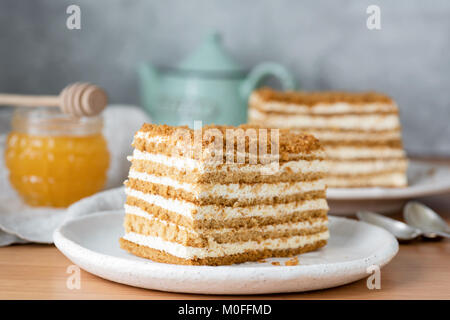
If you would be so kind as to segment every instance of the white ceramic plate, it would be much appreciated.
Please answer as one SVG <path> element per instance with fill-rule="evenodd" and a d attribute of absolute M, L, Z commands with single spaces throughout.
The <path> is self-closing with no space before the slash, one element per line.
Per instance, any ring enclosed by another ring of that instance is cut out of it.
<path fill-rule="evenodd" d="M 118 240 L 123 233 L 123 211 L 106 211 L 83 217 L 69 222 L 54 232 L 54 242 L 58 249 L 72 261 L 83 269 L 102 278 L 133 286 L 164 291 L 209 294 L 257 294 L 287 292 L 297 292 L 328 288 L 346 284 L 368 276 L 368 267 L 372 265 L 383 266 L 393 258 L 398 250 L 398 244 L 395 238 L 385 230 L 365 223 L 343 218 L 330 217 L 330 226 L 331 236 L 327 246 L 317 251 L 299 255 L 299 266 L 283 266 L 286 258 L 267 259 L 267 263 L 248 263 L 229 266 L 184 266 L 158 263 L 129 254 L 119 247 Z M 280 261 L 282 266 L 273 266 L 272 261 Z"/>
<path fill-rule="evenodd" d="M 401 210 L 402 206 L 410 199 L 426 196 L 435 195 L 450 192 L 450 166 L 446 165 L 438 164 L 422 160 L 411 160 L 408 167 L 408 178 L 409 186 L 405 188 L 329 188 L 327 191 L 327 198 L 330 208 L 330 214 L 343 215 L 353 214 L 360 210 L 369 210 L 381 213 L 389 213 Z"/>

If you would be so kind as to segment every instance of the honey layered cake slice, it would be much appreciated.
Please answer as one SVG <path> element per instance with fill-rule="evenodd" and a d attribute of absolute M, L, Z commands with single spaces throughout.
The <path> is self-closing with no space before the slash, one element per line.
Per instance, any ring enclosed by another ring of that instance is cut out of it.
<path fill-rule="evenodd" d="M 252 93 L 249 102 L 249 123 L 276 128 L 289 128 L 294 132 L 308 132 L 319 139 L 325 150 L 329 172 L 326 178 L 327 187 L 345 188 L 352 187 L 407 187 L 407 182 L 406 172 L 407 168 L 407 160 L 402 144 L 401 129 L 397 104 L 389 97 L 380 93 L 370 92 L 355 93 L 345 92 L 279 92 L 267 88 L 263 88 Z"/>
<path fill-rule="evenodd" d="M 138 256 L 165 263 L 196 265 L 224 265 L 259 260 L 264 258 L 290 256 L 318 249 L 326 244 L 329 237 L 324 179 L 326 166 L 323 161 L 324 153 L 317 139 L 310 135 L 275 129 L 267 129 L 249 126 L 234 127 L 210 126 L 195 130 L 184 127 L 144 124 L 134 137 L 133 145 L 135 149 L 130 159 L 131 165 L 128 179 L 125 183 L 127 198 L 125 206 L 125 233 L 120 242 L 122 248 Z"/>

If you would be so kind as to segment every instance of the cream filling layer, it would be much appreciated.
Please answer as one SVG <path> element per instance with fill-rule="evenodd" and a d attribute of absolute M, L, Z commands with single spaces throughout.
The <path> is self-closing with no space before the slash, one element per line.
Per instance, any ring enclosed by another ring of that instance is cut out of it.
<path fill-rule="evenodd" d="M 167 136 L 150 135 L 149 132 L 145 132 L 139 131 L 135 134 L 134 138 L 137 139 L 144 139 L 148 142 L 160 144 L 158 143 L 165 143 L 169 141 L 169 137 Z"/>
<path fill-rule="evenodd" d="M 389 130 L 398 129 L 400 126 L 399 119 L 397 114 L 379 115 L 375 114 L 363 115 L 322 116 L 297 115 L 269 115 L 261 112 L 255 109 L 249 109 L 249 116 L 250 122 L 255 121 L 271 127 L 286 128 L 326 128 L 347 129 L 370 130 Z"/>
<path fill-rule="evenodd" d="M 330 169 L 329 172 L 331 174 L 350 174 L 354 175 L 361 174 L 367 174 L 374 173 L 382 171 L 392 171 L 396 170 L 401 171 L 406 171 L 407 167 L 407 160 L 390 160 L 356 161 L 338 161 L 328 160 L 327 163 Z"/>
<path fill-rule="evenodd" d="M 220 257 L 242 253 L 253 250 L 266 250 L 264 249 L 275 250 L 292 249 L 302 247 L 309 244 L 313 244 L 318 241 L 329 239 L 329 231 L 319 233 L 305 236 L 294 236 L 287 239 L 268 239 L 258 242 L 254 241 L 250 241 L 234 243 L 225 243 L 221 244 L 211 241 L 208 247 L 202 248 L 184 246 L 178 243 L 166 241 L 158 237 L 146 236 L 135 233 L 126 233 L 123 238 L 138 245 L 144 246 L 165 252 L 177 257 L 188 259 L 215 257 Z"/>
<path fill-rule="evenodd" d="M 161 196 L 152 194 L 148 194 L 130 188 L 126 188 L 125 193 L 130 196 L 139 199 L 148 203 L 193 219 L 201 220 L 208 219 L 215 219 L 219 218 L 224 220 L 228 219 L 248 217 L 260 217 L 284 215 L 296 212 L 300 212 L 312 210 L 328 210 L 328 206 L 325 199 L 302 200 L 301 203 L 293 202 L 271 205 L 259 205 L 243 207 L 235 207 L 211 205 L 197 206 L 191 202 L 175 199 L 165 198 Z"/>
<path fill-rule="evenodd" d="M 201 229 L 197 230 L 193 230 L 177 224 L 167 221 L 159 219 L 153 216 L 149 213 L 136 206 L 132 206 L 125 204 L 125 210 L 126 214 L 134 215 L 142 217 L 150 221 L 148 223 L 157 222 L 169 226 L 177 227 L 178 228 L 189 232 L 193 234 L 208 234 L 212 233 L 217 234 L 222 234 L 226 233 L 235 232 L 237 229 L 229 228 L 213 229 L 203 230 Z M 309 222 L 300 222 L 279 224 L 260 226 L 249 228 L 240 228 L 239 231 L 247 231 L 249 232 L 256 231 L 264 233 L 267 232 L 279 232 L 293 230 L 307 230 L 320 227 L 328 227 L 328 220 L 319 220 L 311 223 Z"/>
<path fill-rule="evenodd" d="M 238 171 L 243 173 L 262 172 L 272 172 L 280 170 L 283 171 L 288 169 L 295 173 L 310 173 L 325 172 L 326 170 L 322 160 L 294 160 L 286 162 L 276 168 L 271 164 L 264 165 L 262 164 L 252 164 L 226 163 L 218 168 L 216 164 L 209 164 L 195 159 L 184 157 L 169 156 L 161 154 L 155 154 L 134 149 L 132 157 L 128 157 L 129 161 L 136 160 L 142 160 L 149 161 L 165 165 L 165 166 L 174 167 L 180 170 L 187 170 L 192 171 L 197 170 L 201 173 L 208 172 L 232 172 Z"/>
<path fill-rule="evenodd" d="M 191 184 L 177 181 L 169 177 L 152 175 L 147 173 L 130 170 L 129 174 L 129 178 L 137 179 L 142 181 L 169 186 L 176 189 L 181 189 L 193 194 L 197 199 L 201 199 L 213 197 L 219 197 L 227 199 L 233 199 L 237 198 L 242 199 L 268 198 L 280 196 L 286 196 L 314 191 L 321 191 L 325 190 L 325 184 L 323 180 L 305 181 L 290 183 L 281 182 L 279 183 L 265 183 L 243 184 Z"/>
<path fill-rule="evenodd" d="M 272 101 L 266 101 L 260 98 L 258 94 L 254 92 L 249 99 L 249 105 L 265 111 L 274 112 L 314 114 L 324 114 L 347 113 L 364 113 L 387 112 L 396 112 L 398 109 L 395 103 L 384 103 L 378 102 L 359 104 L 352 104 L 343 102 L 331 103 L 320 103 L 310 106 L 306 105 Z"/>
<path fill-rule="evenodd" d="M 378 147 L 362 147 L 340 146 L 325 146 L 325 151 L 328 157 L 338 159 L 353 159 L 357 158 L 359 159 L 370 158 L 374 158 L 378 159 L 383 158 L 405 158 L 405 154 L 404 150 L 400 148 Z"/>

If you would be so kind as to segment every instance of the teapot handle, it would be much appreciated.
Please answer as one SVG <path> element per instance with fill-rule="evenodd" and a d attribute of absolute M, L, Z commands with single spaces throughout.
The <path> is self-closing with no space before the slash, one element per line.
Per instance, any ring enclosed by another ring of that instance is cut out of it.
<path fill-rule="evenodd" d="M 252 69 L 247 78 L 242 84 L 240 88 L 240 92 L 241 96 L 246 101 L 254 89 L 255 90 L 263 79 L 269 76 L 274 76 L 280 80 L 283 90 L 292 90 L 296 88 L 296 82 L 294 78 L 291 74 L 286 68 L 279 64 L 272 62 L 266 62 L 258 65 Z"/>

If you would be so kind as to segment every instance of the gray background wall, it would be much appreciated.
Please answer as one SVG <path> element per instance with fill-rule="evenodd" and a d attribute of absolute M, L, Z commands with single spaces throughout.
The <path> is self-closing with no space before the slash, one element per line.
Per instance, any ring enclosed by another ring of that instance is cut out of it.
<path fill-rule="evenodd" d="M 342 89 L 357 90 L 374 89 L 387 93 L 396 99 L 401 108 L 406 148 L 410 153 L 428 155 L 450 155 L 450 1 L 436 1 L 343 0 L 339 1 L 253 0 L 188 0 L 146 1 L 142 0 L 46 1 L 0 0 L 0 92 L 35 93 L 58 93 L 65 84 L 80 80 L 98 83 L 107 89 L 113 103 L 127 103 L 138 104 L 137 83 L 134 67 L 139 61 L 150 60 L 156 64 L 173 65 L 198 44 L 209 29 L 216 28 L 222 32 L 227 48 L 246 69 L 265 60 L 278 61 L 290 68 L 305 89 Z M 82 12 L 82 30 L 71 31 L 66 28 L 66 9 L 69 4 L 79 4 Z M 366 9 L 371 3 L 381 6 L 382 30 L 370 32 L 366 27 Z M 0 115 L 0 131 L 7 130 L 8 115 L 3 111 Z"/>

